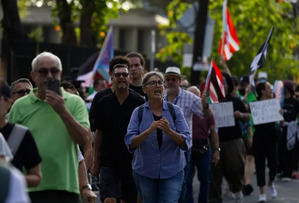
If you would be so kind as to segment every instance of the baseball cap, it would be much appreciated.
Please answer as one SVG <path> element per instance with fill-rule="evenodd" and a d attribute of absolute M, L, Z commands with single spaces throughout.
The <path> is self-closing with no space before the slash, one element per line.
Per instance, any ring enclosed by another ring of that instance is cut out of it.
<path fill-rule="evenodd" d="M 248 84 L 249 84 L 249 76 L 247 75 L 243 75 L 240 79 L 240 83 L 245 85 Z"/>
<path fill-rule="evenodd" d="M 5 97 L 7 98 L 11 98 L 11 91 L 10 87 L 7 83 L 7 82 L 1 79 L 0 80 L 0 95 Z"/>
<path fill-rule="evenodd" d="M 180 77 L 181 75 L 180 69 L 177 67 L 167 67 L 166 71 L 165 72 L 165 76 L 170 75 L 172 75 Z"/>

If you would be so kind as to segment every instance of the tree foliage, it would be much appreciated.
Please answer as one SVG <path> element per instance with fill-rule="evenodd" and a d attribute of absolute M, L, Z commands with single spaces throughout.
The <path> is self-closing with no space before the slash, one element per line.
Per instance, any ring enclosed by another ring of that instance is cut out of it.
<path fill-rule="evenodd" d="M 233 75 L 239 75 L 249 74 L 249 69 L 251 62 L 266 39 L 271 26 L 274 26 L 274 30 L 268 51 L 265 66 L 260 70 L 267 72 L 271 81 L 277 79 L 294 78 L 298 73 L 299 61 L 294 59 L 299 49 L 299 17 L 295 18 L 293 14 L 292 5 L 286 2 L 279 2 L 275 0 L 262 1 L 258 0 L 243 1 L 235 0 L 229 0 L 228 5 L 232 19 L 236 28 L 238 37 L 241 43 L 239 51 L 234 53 L 233 57 L 227 62 Z M 216 22 L 214 33 L 212 56 L 219 63 L 218 47 L 221 35 L 222 25 L 222 6 L 223 0 L 211 0 L 209 6 L 209 14 Z M 177 46 L 181 46 L 178 42 L 170 41 L 169 45 L 162 50 L 163 52 L 156 55 L 161 59 L 167 56 L 182 64 L 174 53 L 182 49 Z M 170 25 L 167 29 L 173 29 L 171 34 L 170 32 L 165 36 L 173 35 L 177 32 L 174 26 Z M 168 7 L 168 13 L 174 12 L 173 7 Z M 183 34 L 175 39 L 179 41 L 184 38 Z M 173 0 L 171 4 L 177 4 L 180 0 Z M 169 19 L 171 18 L 170 14 Z"/>

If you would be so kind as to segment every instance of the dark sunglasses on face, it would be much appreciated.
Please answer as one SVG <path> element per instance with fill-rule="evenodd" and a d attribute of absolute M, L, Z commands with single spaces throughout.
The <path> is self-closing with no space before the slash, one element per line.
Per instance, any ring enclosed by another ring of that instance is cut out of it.
<path fill-rule="evenodd" d="M 25 95 L 26 93 L 26 95 L 30 93 L 30 89 L 23 89 L 13 92 L 19 95 Z"/>
<path fill-rule="evenodd" d="M 47 76 L 49 72 L 53 75 L 51 76 L 55 76 L 61 71 L 57 68 L 52 68 L 48 69 L 46 68 L 42 68 L 37 71 L 40 75 L 45 76 Z"/>
<path fill-rule="evenodd" d="M 153 86 L 161 86 L 165 83 L 164 82 L 159 80 L 157 81 L 154 80 L 152 81 L 147 82 L 144 86 L 148 86 L 146 85 Z"/>
<path fill-rule="evenodd" d="M 121 76 L 125 77 L 124 78 L 128 77 L 129 73 L 125 72 L 121 72 L 123 73 L 114 73 L 114 76 L 118 78 Z"/>

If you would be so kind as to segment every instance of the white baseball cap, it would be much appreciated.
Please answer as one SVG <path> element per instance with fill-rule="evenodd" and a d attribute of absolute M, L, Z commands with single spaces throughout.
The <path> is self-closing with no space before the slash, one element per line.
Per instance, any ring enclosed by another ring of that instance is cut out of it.
<path fill-rule="evenodd" d="M 165 72 L 165 76 L 170 75 L 174 75 L 180 77 L 181 75 L 180 69 L 177 67 L 167 67 L 166 71 Z"/>

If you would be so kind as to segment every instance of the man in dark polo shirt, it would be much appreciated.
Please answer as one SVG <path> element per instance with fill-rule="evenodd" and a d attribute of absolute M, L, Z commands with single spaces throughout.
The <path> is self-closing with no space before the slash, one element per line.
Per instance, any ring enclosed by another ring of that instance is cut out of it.
<path fill-rule="evenodd" d="M 95 175 L 100 174 L 100 196 L 103 201 L 109 201 L 122 200 L 129 203 L 133 203 L 136 202 L 137 196 L 137 192 L 132 175 L 132 169 L 131 164 L 132 158 L 125 146 L 124 139 L 131 114 L 136 107 L 144 103 L 144 99 L 137 93 L 129 89 L 129 78 L 128 65 L 122 63 L 114 65 L 112 69 L 111 74 L 113 93 L 105 96 L 97 102 L 95 117 L 95 126 L 96 130 L 94 148 L 95 146 L 95 154 L 94 165 L 95 167 L 93 171 Z"/>

